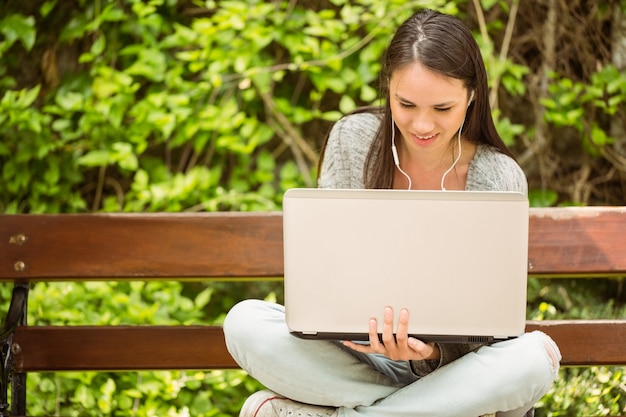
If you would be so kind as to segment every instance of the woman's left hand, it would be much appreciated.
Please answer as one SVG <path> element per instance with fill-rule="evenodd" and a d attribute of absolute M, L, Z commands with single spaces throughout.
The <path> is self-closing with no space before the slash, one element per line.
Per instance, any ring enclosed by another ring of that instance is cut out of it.
<path fill-rule="evenodd" d="M 381 354 L 393 360 L 435 360 L 440 358 L 440 353 L 436 343 L 425 343 L 418 339 L 408 336 L 408 331 L 409 313 L 407 309 L 400 310 L 397 330 L 394 337 L 393 327 L 394 313 L 392 307 L 386 307 L 384 311 L 384 315 L 382 337 L 382 341 L 379 339 L 377 319 L 373 318 L 369 320 L 369 345 L 357 344 L 350 341 L 343 341 L 344 345 L 356 351 L 363 353 L 374 353 Z"/>

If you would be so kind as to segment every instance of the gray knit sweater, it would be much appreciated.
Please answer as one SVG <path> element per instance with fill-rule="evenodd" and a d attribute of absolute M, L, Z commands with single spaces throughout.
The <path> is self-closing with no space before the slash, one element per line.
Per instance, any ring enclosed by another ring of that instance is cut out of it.
<path fill-rule="evenodd" d="M 332 128 L 327 143 L 318 183 L 320 188 L 340 188 L 345 189 L 364 188 L 364 180 L 363 176 L 366 157 L 380 125 L 380 117 L 373 113 L 358 113 L 342 118 Z M 527 182 L 524 172 L 514 160 L 486 144 L 480 144 L 477 148 L 468 170 L 465 190 L 476 191 L 515 191 L 527 194 Z M 441 355 L 440 361 L 411 361 L 412 369 L 419 376 L 423 376 L 479 347 L 483 344 L 446 344 L 439 344 Z"/>
<path fill-rule="evenodd" d="M 364 188 L 364 181 L 363 174 L 365 161 L 373 140 L 380 125 L 380 120 L 378 116 L 372 113 L 358 113 L 343 118 L 336 123 L 331 130 L 322 164 L 318 185 L 322 188 L 340 188 L 345 189 Z M 466 191 L 515 191 L 527 194 L 527 182 L 524 172 L 514 160 L 496 150 L 488 145 L 481 144 L 477 148 L 468 170 L 466 185 Z"/>

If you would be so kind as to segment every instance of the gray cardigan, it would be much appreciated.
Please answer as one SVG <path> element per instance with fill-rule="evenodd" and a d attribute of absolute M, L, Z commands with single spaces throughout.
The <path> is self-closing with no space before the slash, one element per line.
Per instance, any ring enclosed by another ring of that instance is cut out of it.
<path fill-rule="evenodd" d="M 341 188 L 345 189 L 364 188 L 364 166 L 367 155 L 380 125 L 380 117 L 373 113 L 358 113 L 341 118 L 332 128 L 327 142 L 317 186 L 324 188 Z M 519 165 L 511 158 L 486 144 L 479 144 L 469 167 L 465 189 L 471 191 L 515 191 L 527 194 L 527 179 Z M 439 344 L 441 355 L 440 360 L 430 361 L 411 361 L 412 369 L 416 375 L 423 376 L 471 351 L 478 349 L 483 344 Z"/>
<path fill-rule="evenodd" d="M 378 116 L 372 113 L 359 113 L 342 118 L 332 127 L 327 144 L 318 182 L 319 188 L 364 188 L 363 174 L 365 161 L 380 124 L 380 120 Z M 471 191 L 515 191 L 527 194 L 527 180 L 525 174 L 515 161 L 488 145 L 482 144 L 477 147 L 475 155 L 469 166 L 465 190 Z"/>

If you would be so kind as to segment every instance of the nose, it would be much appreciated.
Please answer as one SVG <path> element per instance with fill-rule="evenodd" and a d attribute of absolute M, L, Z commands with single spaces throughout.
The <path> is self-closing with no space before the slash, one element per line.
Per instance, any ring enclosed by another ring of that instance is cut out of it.
<path fill-rule="evenodd" d="M 412 122 L 412 127 L 417 135 L 421 134 L 427 134 L 433 131 L 435 126 L 434 119 L 430 113 L 426 111 L 422 111 L 415 114 Z"/>

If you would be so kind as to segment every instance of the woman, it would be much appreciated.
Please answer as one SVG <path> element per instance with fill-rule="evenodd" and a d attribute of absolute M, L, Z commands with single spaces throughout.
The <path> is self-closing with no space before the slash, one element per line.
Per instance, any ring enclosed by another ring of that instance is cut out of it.
<path fill-rule="evenodd" d="M 488 345 L 425 343 L 407 335 L 409 311 L 400 311 L 397 328 L 393 328 L 393 311 L 388 307 L 383 313 L 382 342 L 378 339 L 376 319 L 369 319 L 370 343 L 301 340 L 290 335 L 286 326 L 283 306 L 256 300 L 246 300 L 235 306 L 226 317 L 224 331 L 229 351 L 241 367 L 271 390 L 257 392 L 246 401 L 240 415 L 244 417 L 281 416 L 476 416 L 497 413 L 503 416 L 523 416 L 550 388 L 559 368 L 560 355 L 557 345 L 546 335 L 537 331 L 515 339 Z M 426 9 L 415 14 L 399 27 L 384 57 L 381 77 L 386 103 L 382 109 L 369 109 L 344 117 L 333 126 L 325 144 L 320 165 L 319 186 L 329 188 L 374 188 L 527 191 L 526 177 L 495 130 L 489 107 L 486 73 L 480 51 L 470 31 L 456 18 Z"/>

